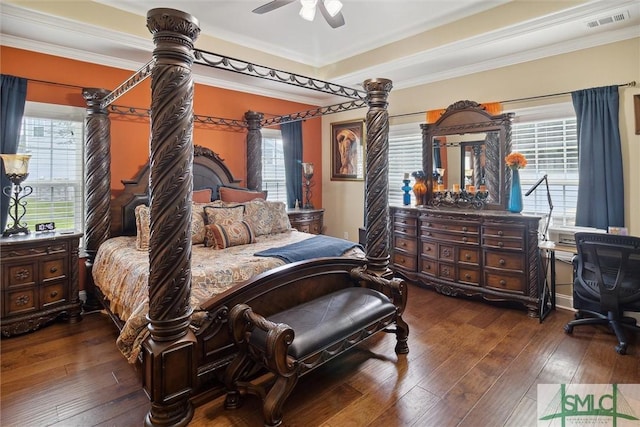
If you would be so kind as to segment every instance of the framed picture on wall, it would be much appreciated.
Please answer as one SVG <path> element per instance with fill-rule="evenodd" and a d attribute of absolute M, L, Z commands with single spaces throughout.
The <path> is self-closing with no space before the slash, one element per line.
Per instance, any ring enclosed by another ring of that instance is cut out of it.
<path fill-rule="evenodd" d="M 365 135 L 364 120 L 360 120 L 331 123 L 331 180 L 364 180 L 365 148 Z"/>

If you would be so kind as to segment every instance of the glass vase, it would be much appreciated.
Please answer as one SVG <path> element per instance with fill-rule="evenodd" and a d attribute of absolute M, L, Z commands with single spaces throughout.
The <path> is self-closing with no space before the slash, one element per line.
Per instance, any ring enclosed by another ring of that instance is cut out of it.
<path fill-rule="evenodd" d="M 424 205 L 424 201 L 427 190 L 427 187 L 424 179 L 417 178 L 413 186 L 413 192 L 416 199 L 416 206 Z"/>
<path fill-rule="evenodd" d="M 520 213 L 523 208 L 523 199 L 519 173 L 519 169 L 511 169 L 511 186 L 508 204 L 508 211 L 515 213 Z"/>

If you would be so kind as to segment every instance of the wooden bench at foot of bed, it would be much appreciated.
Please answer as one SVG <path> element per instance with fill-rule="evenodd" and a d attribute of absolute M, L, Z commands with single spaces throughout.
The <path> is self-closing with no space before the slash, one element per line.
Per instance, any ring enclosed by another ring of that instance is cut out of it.
<path fill-rule="evenodd" d="M 266 317 L 254 312 L 248 304 L 238 304 L 230 311 L 229 322 L 230 331 L 238 349 L 238 353 L 226 371 L 225 382 L 227 388 L 226 409 L 239 407 L 241 394 L 254 394 L 263 398 L 263 413 L 266 426 L 276 426 L 282 423 L 282 406 L 301 376 L 322 365 L 378 332 L 395 332 L 397 342 L 395 350 L 398 354 L 408 353 L 408 327 L 401 317 L 406 301 L 406 284 L 400 279 L 389 280 L 365 273 L 364 268 L 354 268 L 346 275 L 340 275 L 343 287 Z M 261 385 L 251 382 L 249 376 L 256 373 L 257 368 L 264 368 L 275 376 L 275 382 Z M 322 280 L 335 282 L 336 277 L 325 276 Z M 387 329 L 393 323 L 396 329 Z"/>

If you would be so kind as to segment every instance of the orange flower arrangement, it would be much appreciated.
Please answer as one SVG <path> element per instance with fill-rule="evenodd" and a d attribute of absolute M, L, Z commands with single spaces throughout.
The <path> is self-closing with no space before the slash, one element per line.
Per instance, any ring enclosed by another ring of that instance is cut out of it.
<path fill-rule="evenodd" d="M 513 152 L 505 157 L 505 161 L 507 166 L 512 169 L 521 169 L 527 166 L 527 161 L 524 155 L 518 152 Z"/>

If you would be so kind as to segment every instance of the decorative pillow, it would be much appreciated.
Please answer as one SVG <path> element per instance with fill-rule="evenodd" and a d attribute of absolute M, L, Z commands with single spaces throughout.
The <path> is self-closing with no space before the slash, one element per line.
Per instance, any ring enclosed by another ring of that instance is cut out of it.
<path fill-rule="evenodd" d="M 245 205 L 239 205 L 231 207 L 212 205 L 208 205 L 204 207 L 204 212 L 206 225 L 217 224 L 226 224 L 232 222 L 242 221 L 245 209 Z"/>
<path fill-rule="evenodd" d="M 211 202 L 208 203 L 192 203 L 192 219 L 191 226 L 192 240 L 192 244 L 203 244 L 205 239 L 205 223 L 204 206 L 210 206 Z"/>
<path fill-rule="evenodd" d="M 150 210 L 148 206 L 144 205 L 138 205 L 135 209 L 135 214 L 137 234 L 136 235 L 136 249 L 143 251 L 148 251 L 149 247 L 150 229 Z"/>
<path fill-rule="evenodd" d="M 212 190 L 210 188 L 206 189 L 196 190 L 192 192 L 192 202 L 197 203 L 207 203 L 211 202 Z"/>
<path fill-rule="evenodd" d="M 256 199 L 266 199 L 266 192 L 262 191 L 254 191 L 246 189 L 226 187 L 222 186 L 219 189 L 220 200 L 227 202 L 234 202 L 241 203 L 249 201 Z"/>
<path fill-rule="evenodd" d="M 282 202 L 267 201 L 259 199 L 244 203 L 246 208 L 244 218 L 251 226 L 256 236 L 264 235 L 283 232 L 291 229 L 290 221 L 286 212 L 286 205 Z"/>
<path fill-rule="evenodd" d="M 235 221 L 224 224 L 218 223 L 206 225 L 206 232 L 205 245 L 217 249 L 224 249 L 229 247 L 254 243 L 255 239 L 254 234 L 249 224 L 245 221 Z"/>

